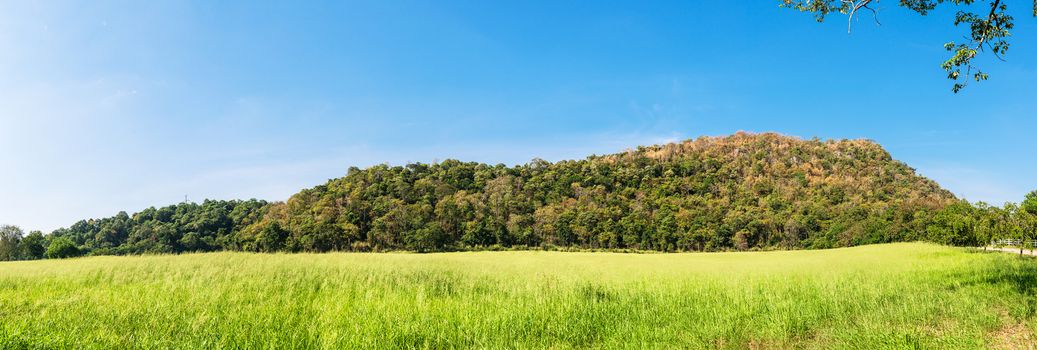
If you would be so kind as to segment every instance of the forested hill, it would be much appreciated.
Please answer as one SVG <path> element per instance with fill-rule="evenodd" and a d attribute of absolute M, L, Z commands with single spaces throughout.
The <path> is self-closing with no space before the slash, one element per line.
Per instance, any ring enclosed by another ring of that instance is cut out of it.
<path fill-rule="evenodd" d="M 351 168 L 347 176 L 298 193 L 283 204 L 274 204 L 264 219 L 243 232 L 242 238 L 252 243 L 248 249 L 269 250 L 392 249 L 433 250 L 495 246 L 573 246 L 589 248 L 628 248 L 671 251 L 796 247 L 827 247 L 922 239 L 930 214 L 955 200 L 953 195 L 898 161 L 874 142 L 859 140 L 830 141 L 806 140 L 773 134 L 740 133 L 727 137 L 705 137 L 685 142 L 640 148 L 622 153 L 554 163 L 538 160 L 516 167 L 447 161 L 436 164 L 412 164 L 400 167 L 377 166 L 366 169 Z"/>
<path fill-rule="evenodd" d="M 740 133 L 725 137 L 704 137 L 684 142 L 638 148 L 621 153 L 553 163 L 537 159 L 515 167 L 449 160 L 434 164 L 380 165 L 364 169 L 350 168 L 346 176 L 300 192 L 284 202 L 236 201 L 210 201 L 200 204 L 188 203 L 105 219 L 84 221 L 49 236 L 70 238 L 80 250 L 107 253 L 173 252 L 219 250 L 277 251 L 384 250 L 436 251 L 441 250 L 555 246 L 587 248 L 624 248 L 671 251 L 771 248 L 817 248 L 924 239 L 940 240 L 926 235 L 936 212 L 957 201 L 952 194 L 895 159 L 878 144 L 864 140 L 806 140 L 770 133 L 760 134 Z"/>

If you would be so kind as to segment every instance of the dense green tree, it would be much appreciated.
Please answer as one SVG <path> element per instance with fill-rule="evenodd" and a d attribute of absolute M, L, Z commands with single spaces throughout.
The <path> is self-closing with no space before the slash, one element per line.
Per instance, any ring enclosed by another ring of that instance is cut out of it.
<path fill-rule="evenodd" d="M 979 241 L 980 236 L 977 234 L 978 218 L 975 207 L 965 201 L 961 201 L 948 206 L 934 215 L 932 224 L 927 227 L 930 240 L 952 245 L 967 246 L 976 246 L 984 242 Z"/>
<path fill-rule="evenodd" d="M 46 246 L 46 239 L 41 231 L 32 231 L 22 239 L 19 247 L 20 255 L 20 259 L 27 260 L 33 260 L 45 258 Z"/>
<path fill-rule="evenodd" d="M 289 233 L 281 227 L 281 224 L 277 222 L 265 221 L 248 228 L 242 238 L 244 242 L 242 246 L 244 250 L 263 252 L 274 252 L 286 249 Z"/>
<path fill-rule="evenodd" d="M 18 226 L 2 225 L 0 228 L 0 261 L 18 260 L 20 254 L 20 250 L 19 246 L 24 233 Z"/>
<path fill-rule="evenodd" d="M 985 250 L 990 243 L 996 238 L 997 232 L 995 226 L 997 218 L 993 213 L 993 209 L 986 202 L 979 202 L 975 204 L 976 207 L 974 212 L 975 218 L 975 233 L 977 242 L 983 245 Z"/>
<path fill-rule="evenodd" d="M 1018 220 L 1021 227 L 1022 235 L 1023 239 L 1028 241 L 1031 249 L 1037 248 L 1037 220 L 1037 191 L 1033 191 L 1026 195 L 1024 200 L 1020 205 L 1018 216 L 1020 216 Z"/>
<path fill-rule="evenodd" d="M 1033 215 L 1037 215 L 1037 191 L 1032 191 L 1025 196 L 1024 201 L 1020 205 L 1020 209 L 1028 213 Z"/>
<path fill-rule="evenodd" d="M 72 240 L 67 237 L 56 237 L 50 243 L 46 251 L 46 257 L 53 259 L 59 259 L 79 256 L 82 252 L 80 250 Z"/>
<path fill-rule="evenodd" d="M 1026 238 L 1025 228 L 1023 226 L 1023 221 L 1020 215 L 1021 213 L 1017 204 L 1011 203 L 1007 203 L 1002 207 L 996 209 L 993 214 L 995 218 L 995 222 L 994 226 L 999 239 L 1023 240 Z M 1019 251 L 1021 255 L 1023 252 L 1023 245 L 1019 244 Z"/>

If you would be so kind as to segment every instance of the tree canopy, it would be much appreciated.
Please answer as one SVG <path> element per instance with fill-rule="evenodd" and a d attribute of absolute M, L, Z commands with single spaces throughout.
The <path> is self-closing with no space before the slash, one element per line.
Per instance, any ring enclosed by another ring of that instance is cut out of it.
<path fill-rule="evenodd" d="M 50 243 L 46 251 L 46 258 L 59 259 L 73 257 L 80 255 L 80 249 L 67 237 L 57 237 Z"/>
<path fill-rule="evenodd" d="M 1037 191 L 1033 191 L 1026 195 L 1024 200 L 1021 205 L 1021 209 L 1033 215 L 1037 215 Z"/>
<path fill-rule="evenodd" d="M 24 233 L 18 226 L 2 225 L 0 228 L 0 261 L 7 260 L 15 260 L 19 258 L 19 246 Z"/>

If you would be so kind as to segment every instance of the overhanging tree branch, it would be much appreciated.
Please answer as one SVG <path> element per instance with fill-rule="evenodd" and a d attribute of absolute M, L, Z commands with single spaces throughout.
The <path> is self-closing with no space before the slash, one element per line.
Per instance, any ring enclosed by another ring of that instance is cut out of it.
<path fill-rule="evenodd" d="M 872 2 L 872 0 L 862 0 L 858 1 L 848 0 L 843 0 L 843 3 L 847 5 L 850 10 L 848 14 L 848 27 L 847 32 L 850 33 L 852 32 L 852 21 L 857 12 L 862 9 L 867 9 L 871 10 L 874 15 L 876 15 L 876 23 L 877 21 L 877 12 L 869 7 L 868 8 L 868 4 Z"/>
<path fill-rule="evenodd" d="M 1014 25 L 1014 18 L 1007 13 L 1007 8 L 1004 0 L 981 0 L 990 6 L 985 16 L 965 10 L 959 11 L 955 16 L 954 26 L 968 24 L 969 30 L 965 44 L 950 42 L 943 46 L 953 54 L 940 65 L 947 73 L 947 77 L 955 82 L 951 90 L 956 93 L 966 86 L 969 80 L 981 81 L 987 79 L 988 75 L 975 66 L 973 60 L 982 52 L 991 52 L 999 60 L 1003 60 L 1011 43 L 1007 40 Z M 872 7 L 881 0 L 780 0 L 779 7 L 795 9 L 799 11 L 812 13 L 818 22 L 823 22 L 832 12 L 848 15 L 847 31 L 852 32 L 853 21 L 861 10 L 870 10 L 875 17 L 876 23 L 881 25 L 877 17 L 877 11 Z M 924 16 L 941 4 L 951 4 L 964 7 L 973 5 L 977 0 L 899 0 L 899 5 Z M 1037 17 L 1037 0 L 1033 0 L 1033 16 Z"/>

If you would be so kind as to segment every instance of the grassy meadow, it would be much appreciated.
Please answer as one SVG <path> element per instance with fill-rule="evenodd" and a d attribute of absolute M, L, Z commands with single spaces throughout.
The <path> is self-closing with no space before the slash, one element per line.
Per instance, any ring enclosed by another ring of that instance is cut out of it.
<path fill-rule="evenodd" d="M 597 348 L 948 348 L 1032 348 L 1037 340 L 1037 259 L 918 243 L 865 246 L 832 250 L 736 253 L 642 254 L 537 252 L 476 252 L 429 254 L 275 254 L 217 253 L 158 256 L 106 257 L 0 263 L 0 349 L 41 348 Z"/>

